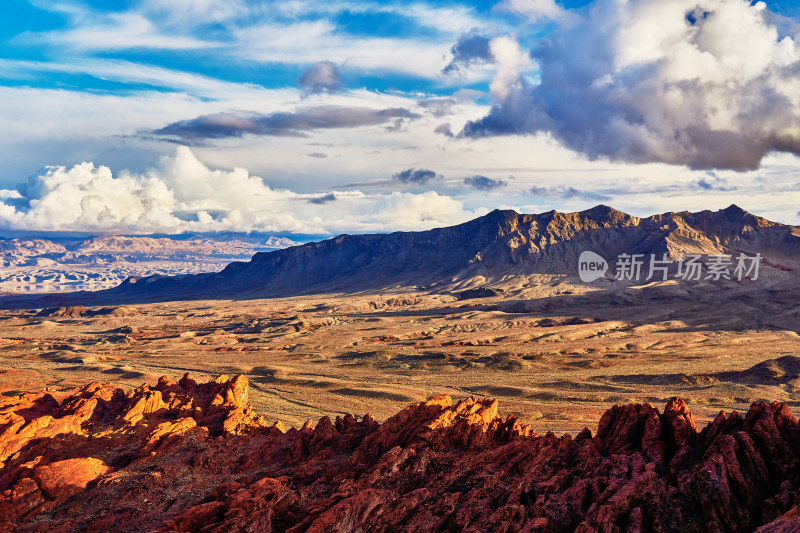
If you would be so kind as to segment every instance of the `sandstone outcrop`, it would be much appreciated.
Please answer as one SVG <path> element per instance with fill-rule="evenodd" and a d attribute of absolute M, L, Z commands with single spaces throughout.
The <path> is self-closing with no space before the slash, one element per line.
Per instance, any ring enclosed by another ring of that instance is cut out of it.
<path fill-rule="evenodd" d="M 674 397 L 661 412 L 651 404 L 615 406 L 603 415 L 595 435 L 588 428 L 574 436 L 539 435 L 512 415 L 500 417 L 496 400 L 471 398 L 455 402 L 445 395 L 409 406 L 381 424 L 368 415 L 327 418 L 287 430 L 256 415 L 247 400 L 247 378 L 222 376 L 208 383 L 198 383 L 187 375 L 177 382 L 166 378 L 128 392 L 95 382 L 60 400 L 47 392 L 0 399 L 0 530 L 18 532 L 119 531 L 201 531 L 208 532 L 295 531 L 457 531 L 698 532 L 797 532 L 800 522 L 800 427 L 786 403 L 755 403 L 746 414 L 722 413 L 706 427 L 698 431 L 687 403 Z"/>

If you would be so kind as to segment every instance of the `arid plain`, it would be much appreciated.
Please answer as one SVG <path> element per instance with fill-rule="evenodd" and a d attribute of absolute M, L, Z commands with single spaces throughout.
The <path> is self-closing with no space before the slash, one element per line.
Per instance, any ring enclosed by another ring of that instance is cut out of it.
<path fill-rule="evenodd" d="M 699 423 L 711 420 L 720 411 L 745 410 L 759 399 L 786 401 L 795 409 L 800 402 L 800 298 L 790 282 L 776 286 L 698 283 L 685 287 L 673 281 L 641 287 L 622 287 L 588 292 L 585 285 L 548 277 L 529 289 L 482 298 L 459 298 L 457 293 L 406 290 L 395 292 L 304 296 L 278 299 L 196 301 L 101 307 L 3 311 L 0 315 L 0 388 L 5 396 L 50 387 L 53 392 L 66 392 L 93 380 L 132 389 L 166 374 L 175 379 L 188 372 L 201 382 L 221 374 L 244 374 L 249 378 L 251 401 L 265 419 L 299 427 L 307 418 L 371 412 L 380 422 L 405 406 L 437 394 L 498 398 L 505 413 L 515 413 L 539 432 L 574 433 L 589 425 L 593 430 L 603 412 L 613 405 L 647 401 L 659 406 L 673 396 L 685 397 Z"/>

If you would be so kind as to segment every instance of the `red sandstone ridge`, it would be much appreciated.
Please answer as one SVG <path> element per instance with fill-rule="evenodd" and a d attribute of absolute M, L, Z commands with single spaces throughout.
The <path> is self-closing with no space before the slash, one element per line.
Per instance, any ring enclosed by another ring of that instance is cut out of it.
<path fill-rule="evenodd" d="M 588 428 L 575 437 L 539 436 L 512 416 L 500 417 L 496 400 L 468 399 L 454 404 L 446 395 L 413 405 L 380 424 L 367 415 L 360 419 L 350 415 L 284 431 L 280 424 L 270 426 L 253 413 L 247 398 L 247 380 L 242 376 L 198 384 L 187 375 L 177 383 L 165 378 L 127 393 L 107 385 L 91 384 L 60 402 L 46 393 L 0 399 L 0 530 L 13 532 L 138 531 L 265 532 L 274 531 L 414 531 L 745 532 L 787 532 L 800 530 L 800 427 L 785 403 L 754 404 L 747 414 L 721 414 L 699 433 L 686 404 L 675 397 L 661 413 L 650 404 L 615 406 L 603 416 L 595 436 Z"/>

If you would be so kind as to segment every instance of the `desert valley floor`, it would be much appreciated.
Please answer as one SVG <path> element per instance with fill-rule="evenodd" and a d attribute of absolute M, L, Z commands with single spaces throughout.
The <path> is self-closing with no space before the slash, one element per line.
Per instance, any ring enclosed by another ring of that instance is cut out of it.
<path fill-rule="evenodd" d="M 755 294 L 699 286 L 687 292 L 671 284 L 580 294 L 580 288 L 554 282 L 546 285 L 548 292 L 530 292 L 523 298 L 506 295 L 461 300 L 452 294 L 410 290 L 394 293 L 308 296 L 279 299 L 176 302 L 103 307 L 0 311 L 0 391 L 7 396 L 48 387 L 57 395 L 93 380 L 133 388 L 167 374 L 175 380 L 188 371 L 198 380 L 242 373 L 250 379 L 250 396 L 257 413 L 295 427 L 320 416 L 371 412 L 379 422 L 409 404 L 439 393 L 461 397 L 497 397 L 507 413 L 515 413 L 539 432 L 574 433 L 589 425 L 593 430 L 602 413 L 612 405 L 646 401 L 661 406 L 672 396 L 686 397 L 699 424 L 711 420 L 720 411 L 745 410 L 758 399 L 787 401 L 794 411 L 800 403 L 800 305 L 793 291 L 777 290 Z"/>

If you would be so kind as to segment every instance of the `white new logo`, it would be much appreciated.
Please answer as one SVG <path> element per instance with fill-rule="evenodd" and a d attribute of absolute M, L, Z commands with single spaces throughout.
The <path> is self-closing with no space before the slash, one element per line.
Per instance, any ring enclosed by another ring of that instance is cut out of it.
<path fill-rule="evenodd" d="M 583 251 L 579 258 L 579 276 L 582 281 L 588 283 L 592 282 L 600 278 L 604 277 L 608 269 L 608 263 L 602 256 L 590 251 Z"/>

